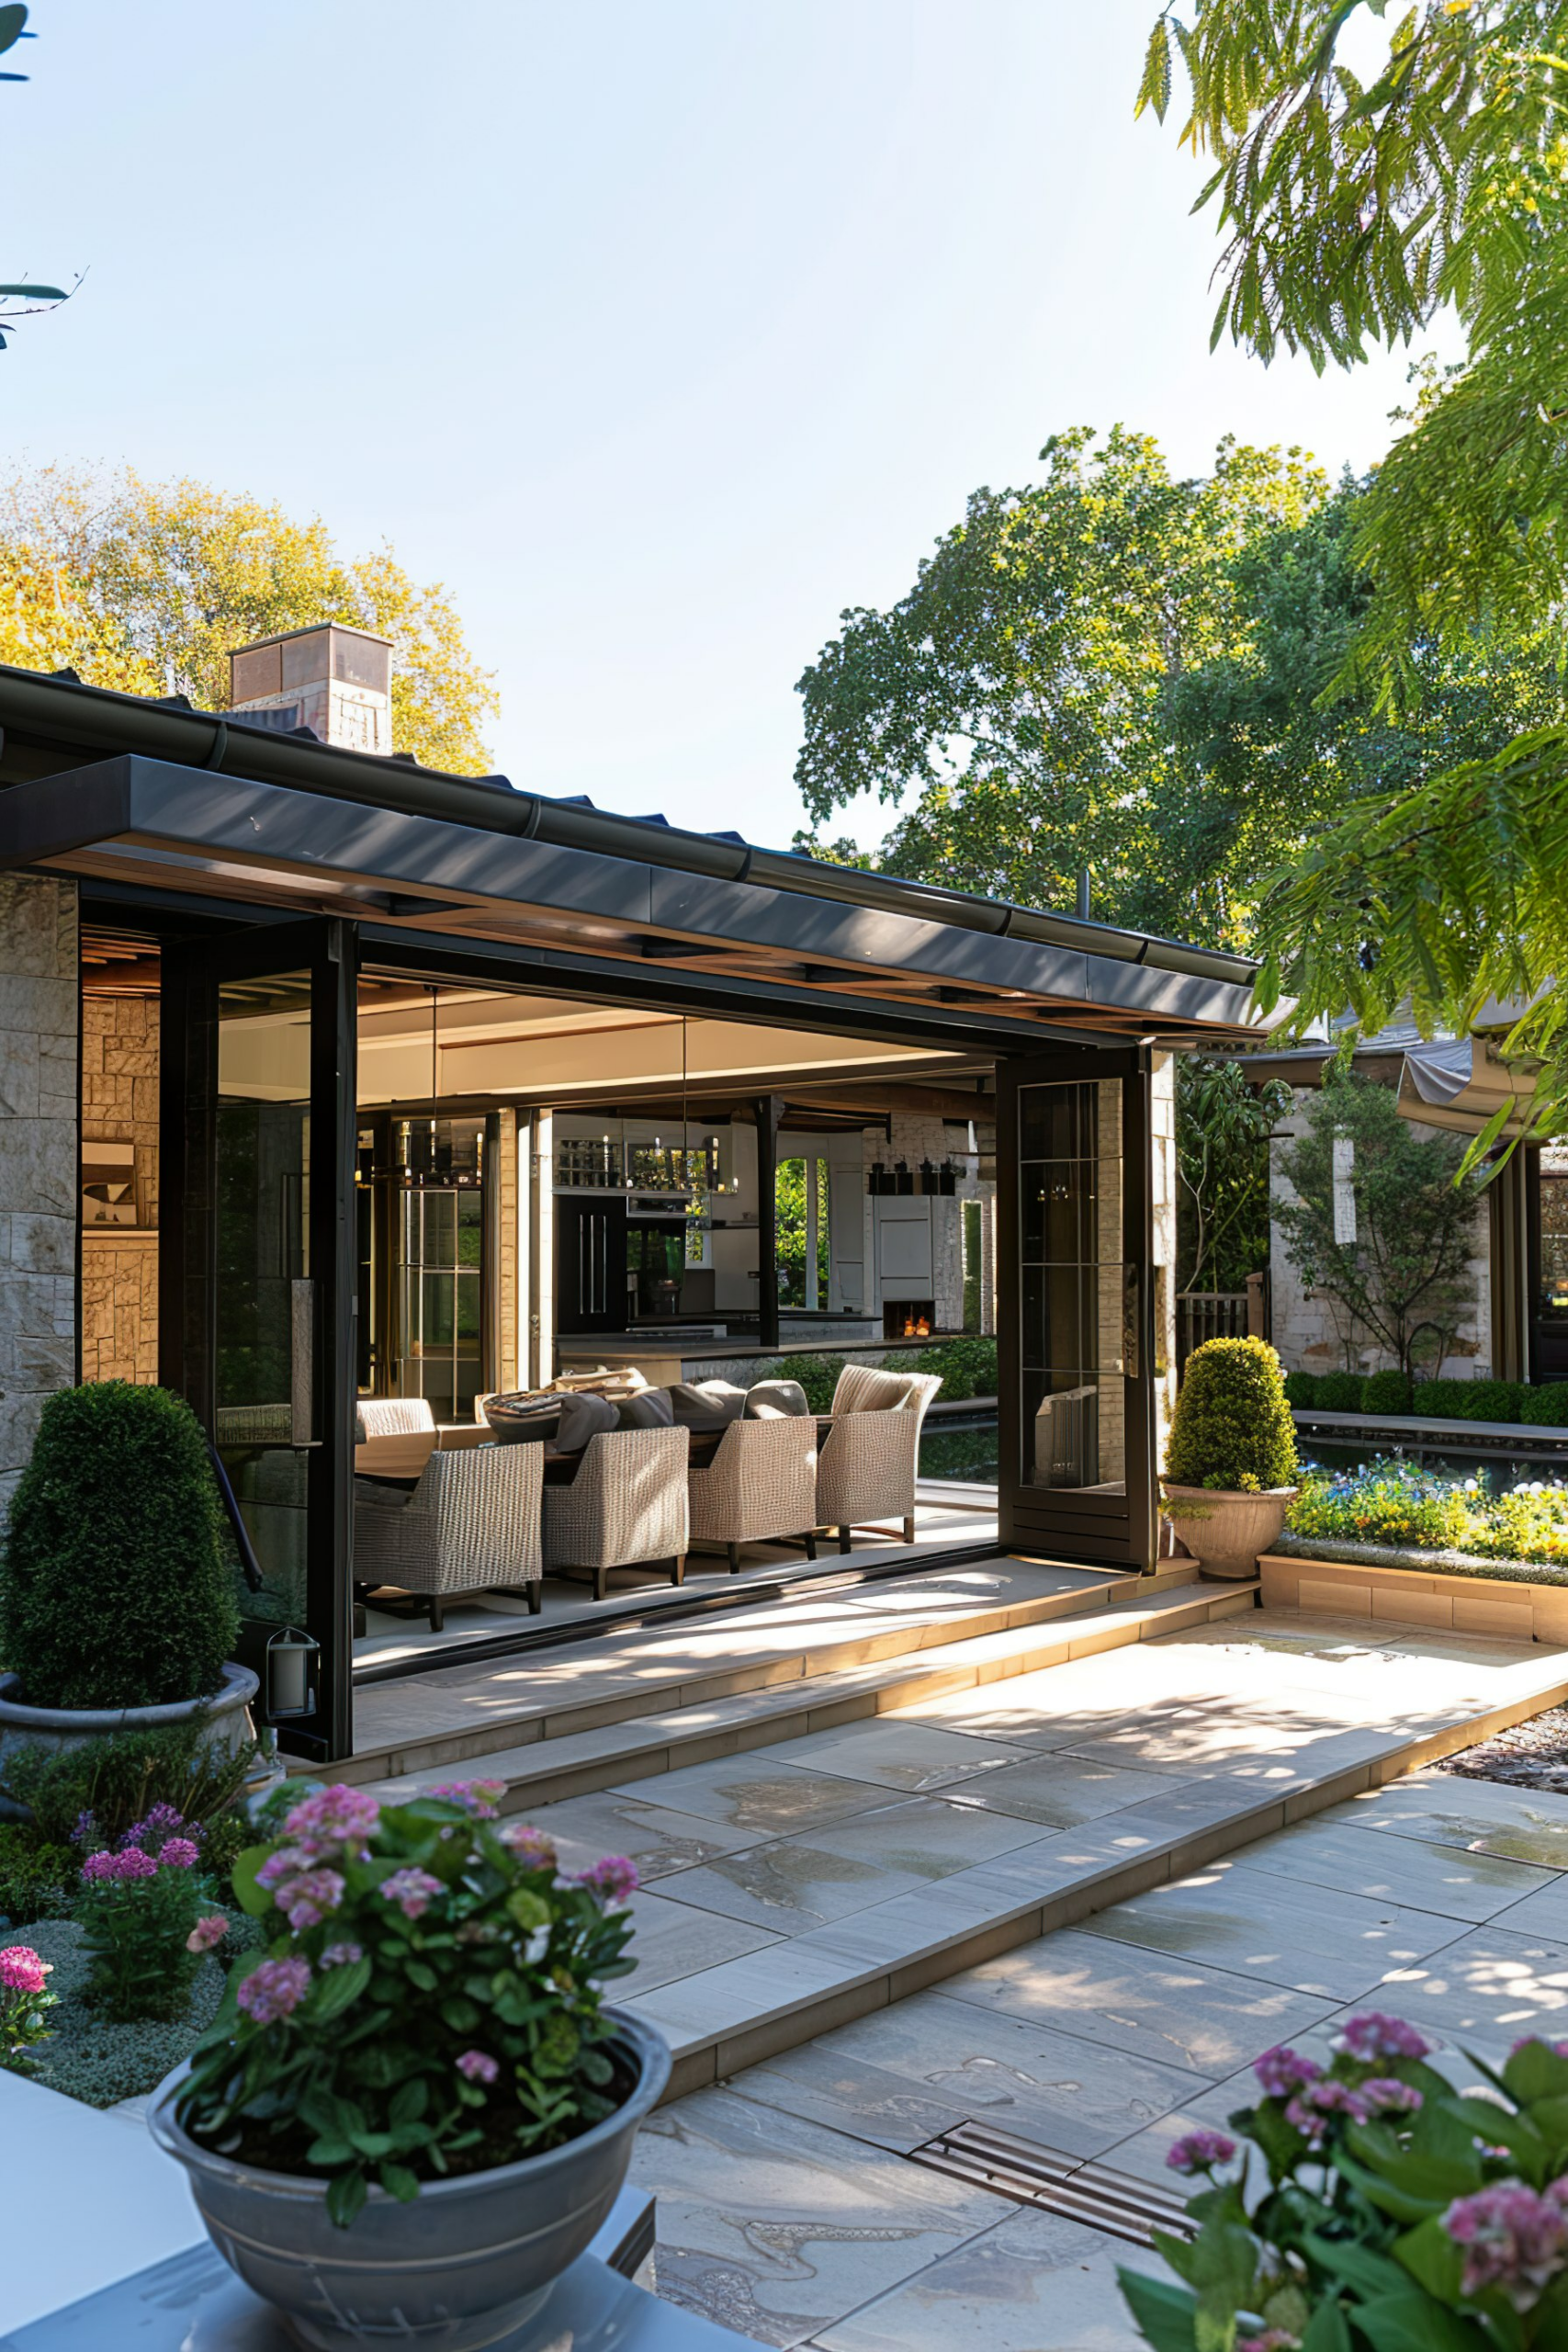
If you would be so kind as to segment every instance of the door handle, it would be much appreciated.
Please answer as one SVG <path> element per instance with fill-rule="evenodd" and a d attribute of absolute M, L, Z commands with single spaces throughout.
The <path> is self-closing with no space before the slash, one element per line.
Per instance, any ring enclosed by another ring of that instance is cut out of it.
<path fill-rule="evenodd" d="M 291 1444 L 299 1447 L 314 1444 L 316 1438 L 314 1406 L 315 1310 L 315 1284 L 313 1280 L 295 1278 L 290 1282 L 290 1373 Z"/>

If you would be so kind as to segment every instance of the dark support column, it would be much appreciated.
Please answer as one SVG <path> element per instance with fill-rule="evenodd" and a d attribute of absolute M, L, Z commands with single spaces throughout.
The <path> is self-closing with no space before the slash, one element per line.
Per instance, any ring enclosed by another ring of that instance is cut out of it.
<path fill-rule="evenodd" d="M 779 1331 L 776 1234 L 776 1182 L 777 1131 L 783 1104 L 780 1097 L 759 1097 L 755 1103 L 758 1172 L 759 1343 L 763 1348 L 778 1348 Z"/>
<path fill-rule="evenodd" d="M 1487 1207 L 1489 1237 L 1492 1367 L 1495 1379 L 1527 1382 L 1532 1375 L 1529 1343 L 1530 1299 L 1528 1266 L 1528 1179 L 1530 1158 L 1540 1159 L 1518 1147 L 1491 1182 L 1483 1196 Z"/>

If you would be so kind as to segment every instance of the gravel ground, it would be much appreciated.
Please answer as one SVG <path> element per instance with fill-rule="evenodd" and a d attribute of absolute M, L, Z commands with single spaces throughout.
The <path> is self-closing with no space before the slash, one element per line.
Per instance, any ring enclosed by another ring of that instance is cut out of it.
<path fill-rule="evenodd" d="M 1458 1775 L 1568 1793 L 1568 1707 L 1552 1707 L 1485 1742 L 1452 1755 L 1439 1768 Z"/>

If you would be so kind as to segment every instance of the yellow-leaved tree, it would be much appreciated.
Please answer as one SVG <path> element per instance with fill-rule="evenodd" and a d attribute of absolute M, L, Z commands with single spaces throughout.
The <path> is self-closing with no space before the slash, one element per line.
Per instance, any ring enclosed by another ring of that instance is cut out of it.
<path fill-rule="evenodd" d="M 460 774 L 482 774 L 491 763 L 480 729 L 499 707 L 491 674 L 478 663 L 443 586 L 415 583 L 387 546 L 360 560 L 344 560 L 321 519 L 295 522 L 278 506 L 185 480 L 153 484 L 127 470 L 106 476 L 50 467 L 16 472 L 0 485 L 0 662 L 44 671 L 70 668 L 89 684 L 146 694 L 185 693 L 201 709 L 221 709 L 228 700 L 228 653 L 252 639 L 336 619 L 386 635 L 394 644 L 394 746 L 428 765 Z"/>

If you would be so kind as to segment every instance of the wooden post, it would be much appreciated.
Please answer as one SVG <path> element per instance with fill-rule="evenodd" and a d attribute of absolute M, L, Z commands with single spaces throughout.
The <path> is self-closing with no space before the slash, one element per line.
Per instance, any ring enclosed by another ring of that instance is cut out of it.
<path fill-rule="evenodd" d="M 776 1350 L 779 1342 L 776 1223 L 776 1158 L 778 1124 L 783 1105 L 780 1098 L 768 1096 L 756 1099 L 758 1209 L 759 1346 Z"/>

